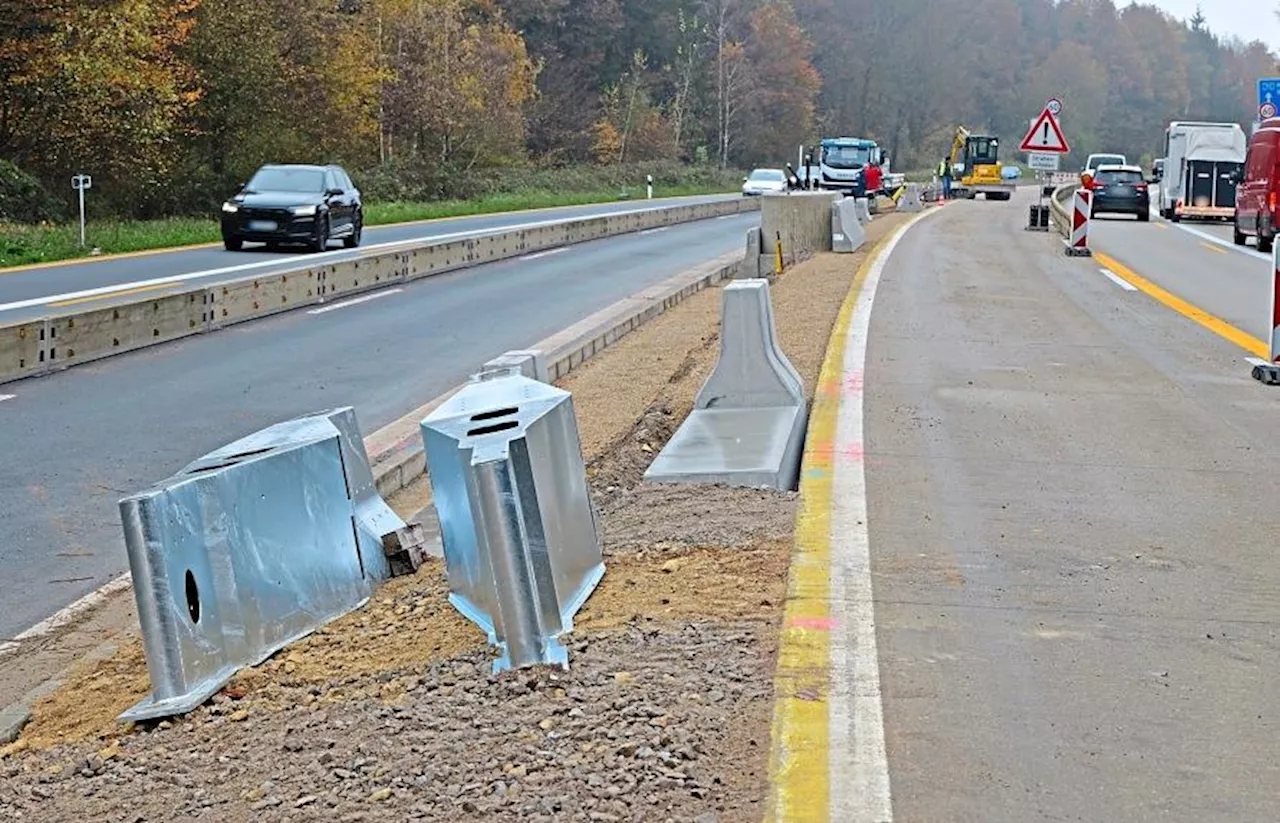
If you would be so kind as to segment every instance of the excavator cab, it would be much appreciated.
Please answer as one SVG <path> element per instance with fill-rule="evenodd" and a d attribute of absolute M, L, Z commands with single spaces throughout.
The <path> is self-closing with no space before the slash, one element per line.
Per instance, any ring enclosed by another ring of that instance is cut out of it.
<path fill-rule="evenodd" d="M 964 154 L 964 163 L 967 171 L 973 171 L 979 166 L 999 165 L 999 139 L 995 137 L 970 135 L 965 139 Z"/>

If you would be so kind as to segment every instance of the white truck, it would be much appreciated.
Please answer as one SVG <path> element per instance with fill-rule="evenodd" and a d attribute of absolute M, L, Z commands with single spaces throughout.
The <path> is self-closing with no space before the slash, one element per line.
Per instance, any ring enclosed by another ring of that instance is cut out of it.
<path fill-rule="evenodd" d="M 1237 123 L 1215 123 L 1174 121 L 1166 129 L 1163 173 L 1159 188 L 1159 209 L 1162 216 L 1177 223 L 1184 218 L 1209 219 L 1235 219 L 1236 173 L 1242 168 L 1247 152 L 1247 136 Z"/>

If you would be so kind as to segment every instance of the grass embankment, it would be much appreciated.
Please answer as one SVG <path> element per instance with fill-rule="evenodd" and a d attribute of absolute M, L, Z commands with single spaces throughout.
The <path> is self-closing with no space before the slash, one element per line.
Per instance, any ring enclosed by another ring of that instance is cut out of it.
<path fill-rule="evenodd" d="M 85 257 L 95 248 L 103 255 L 200 244 L 221 241 L 217 219 L 169 218 L 149 221 L 130 220 L 90 221 L 87 227 L 87 247 L 80 248 L 78 224 L 37 226 L 0 223 L 0 268 Z M 496 193 L 469 200 L 447 200 L 427 202 L 366 202 L 366 224 L 372 226 L 441 218 L 618 201 L 624 199 L 644 199 L 644 187 L 634 187 L 624 190 L 613 188 L 582 191 L 538 190 Z M 655 186 L 655 198 L 719 193 L 730 190 L 725 184 Z"/>

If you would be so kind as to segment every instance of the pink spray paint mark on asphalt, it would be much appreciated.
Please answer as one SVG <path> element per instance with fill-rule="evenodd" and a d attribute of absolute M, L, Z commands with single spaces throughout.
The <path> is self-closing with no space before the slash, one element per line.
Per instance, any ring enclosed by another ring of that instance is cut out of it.
<path fill-rule="evenodd" d="M 838 453 L 841 459 L 845 461 L 854 463 L 863 462 L 865 458 L 864 445 L 860 442 L 856 442 L 844 446 L 840 448 Z"/>
<path fill-rule="evenodd" d="M 855 370 L 847 375 L 844 380 L 844 391 L 846 395 L 856 396 L 862 394 L 864 387 L 864 374 L 863 370 Z"/>
<path fill-rule="evenodd" d="M 788 622 L 789 627 L 816 630 L 829 630 L 834 627 L 835 623 L 831 618 L 825 617 L 794 617 Z"/>

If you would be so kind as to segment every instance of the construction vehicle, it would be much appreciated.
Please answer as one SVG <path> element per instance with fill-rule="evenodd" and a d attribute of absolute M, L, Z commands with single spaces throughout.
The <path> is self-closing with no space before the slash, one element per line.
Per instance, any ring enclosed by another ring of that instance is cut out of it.
<path fill-rule="evenodd" d="M 1010 200 L 1016 190 L 1016 184 L 1004 178 L 1004 168 L 999 160 L 999 138 L 987 135 L 975 135 L 962 126 L 957 128 L 949 157 L 954 181 L 952 191 L 954 197 L 973 199 L 981 192 L 989 200 Z"/>

